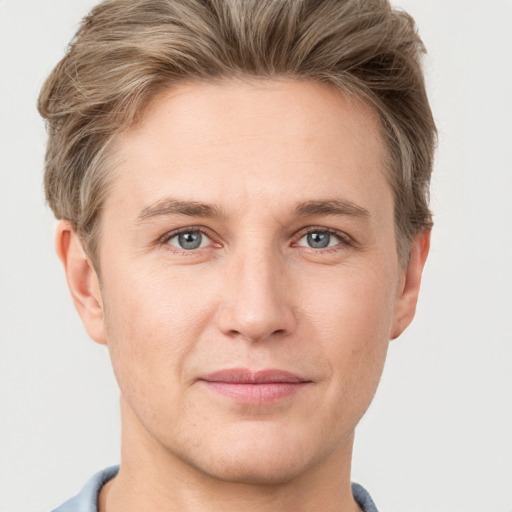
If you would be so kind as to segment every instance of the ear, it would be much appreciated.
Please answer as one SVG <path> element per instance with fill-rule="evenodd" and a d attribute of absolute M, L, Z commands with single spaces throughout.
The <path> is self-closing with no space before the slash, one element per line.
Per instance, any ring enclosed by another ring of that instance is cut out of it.
<path fill-rule="evenodd" d="M 423 270 L 428 254 L 430 246 L 430 228 L 416 236 L 411 248 L 409 260 L 407 267 L 403 270 L 398 289 L 391 332 L 391 339 L 397 338 L 409 325 L 412 321 L 414 317 L 417 303 Z"/>
<path fill-rule="evenodd" d="M 80 316 L 85 329 L 93 340 L 102 344 L 106 344 L 106 340 L 103 309 L 99 279 L 95 270 L 84 250 L 81 242 L 70 222 L 62 220 L 58 224 L 55 239 L 56 251 L 64 267 L 68 285 L 75 306 Z"/>

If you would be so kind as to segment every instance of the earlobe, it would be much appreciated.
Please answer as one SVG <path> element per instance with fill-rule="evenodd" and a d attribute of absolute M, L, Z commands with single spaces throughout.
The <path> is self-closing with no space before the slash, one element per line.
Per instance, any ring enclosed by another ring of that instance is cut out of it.
<path fill-rule="evenodd" d="M 56 251 L 64 267 L 68 285 L 74 304 L 88 333 L 95 342 L 106 344 L 103 308 L 99 280 L 95 270 L 84 250 L 81 242 L 76 232 L 69 221 L 61 220 L 57 226 L 55 239 Z"/>
<path fill-rule="evenodd" d="M 391 331 L 391 339 L 397 338 L 407 328 L 414 318 L 420 287 L 422 274 L 429 250 L 430 246 L 430 228 L 417 235 L 412 245 L 409 260 L 407 267 L 404 271 L 400 282 L 395 305 L 393 323 Z"/>

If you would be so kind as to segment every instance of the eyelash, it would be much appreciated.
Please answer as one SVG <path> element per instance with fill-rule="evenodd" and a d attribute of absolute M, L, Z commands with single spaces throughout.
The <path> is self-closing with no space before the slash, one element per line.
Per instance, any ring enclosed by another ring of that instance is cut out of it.
<path fill-rule="evenodd" d="M 309 250 L 317 254 L 335 252 L 356 246 L 356 243 L 352 237 L 343 232 L 323 227 L 308 226 L 296 234 L 293 238 L 292 246 L 296 246 L 300 240 L 309 234 L 314 233 L 325 234 L 336 237 L 340 242 L 332 247 L 318 248 L 299 246 L 304 249 Z M 213 237 L 210 231 L 201 226 L 188 226 L 167 233 L 158 239 L 158 244 L 175 253 L 183 254 L 188 256 L 192 256 L 205 249 L 211 248 L 209 247 L 201 247 L 197 249 L 185 250 L 174 246 L 170 246 L 169 241 L 183 233 L 198 232 L 207 237 L 213 241 Z M 213 242 L 213 246 L 221 247 L 221 244 Z"/>
<path fill-rule="evenodd" d="M 339 243 L 329 247 L 321 248 L 316 248 L 304 246 L 299 246 L 304 249 L 314 253 L 315 254 L 327 254 L 342 251 L 348 248 L 357 246 L 354 239 L 345 233 L 332 229 L 321 227 L 310 226 L 300 231 L 294 238 L 293 245 L 296 245 L 303 238 L 309 234 L 315 233 L 320 234 L 326 234 L 334 237 L 338 239 Z"/>
<path fill-rule="evenodd" d="M 211 234 L 208 230 L 201 226 L 189 226 L 177 229 L 171 232 L 168 232 L 158 239 L 158 244 L 175 253 L 179 253 L 188 256 L 192 256 L 200 251 L 209 248 L 207 247 L 203 247 L 193 250 L 187 250 L 172 246 L 168 242 L 173 238 L 178 236 L 183 233 L 198 232 L 207 237 L 211 240 L 213 240 L 213 236 Z M 218 244 L 213 243 L 219 247 L 222 245 Z"/>

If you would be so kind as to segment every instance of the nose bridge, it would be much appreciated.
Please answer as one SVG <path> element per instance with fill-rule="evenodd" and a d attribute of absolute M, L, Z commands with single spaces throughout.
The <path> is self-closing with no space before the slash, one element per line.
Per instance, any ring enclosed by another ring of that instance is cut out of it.
<path fill-rule="evenodd" d="M 227 270 L 224 299 L 219 316 L 219 327 L 223 333 L 233 336 L 240 336 L 251 341 L 260 341 L 274 334 L 281 334 L 289 333 L 293 330 L 295 323 L 294 313 L 286 285 L 287 274 L 282 256 L 270 244 L 256 243 L 251 243 L 240 247 L 231 255 Z"/>

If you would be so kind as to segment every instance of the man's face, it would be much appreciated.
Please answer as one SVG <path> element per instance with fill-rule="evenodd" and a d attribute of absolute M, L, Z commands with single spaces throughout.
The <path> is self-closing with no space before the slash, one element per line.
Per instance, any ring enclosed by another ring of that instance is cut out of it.
<path fill-rule="evenodd" d="M 100 244 L 101 296 L 105 318 L 105 337 L 122 394 L 124 432 L 136 450 L 228 480 L 265 483 L 288 480 L 319 464 L 350 456 L 354 428 L 371 401 L 382 370 L 389 339 L 396 328 L 397 301 L 403 282 L 395 245 L 392 193 L 385 176 L 385 153 L 376 118 L 369 107 L 324 85 L 291 81 L 179 86 L 154 99 L 140 123 L 123 133 L 118 144 L 119 165 L 103 212 Z"/>

